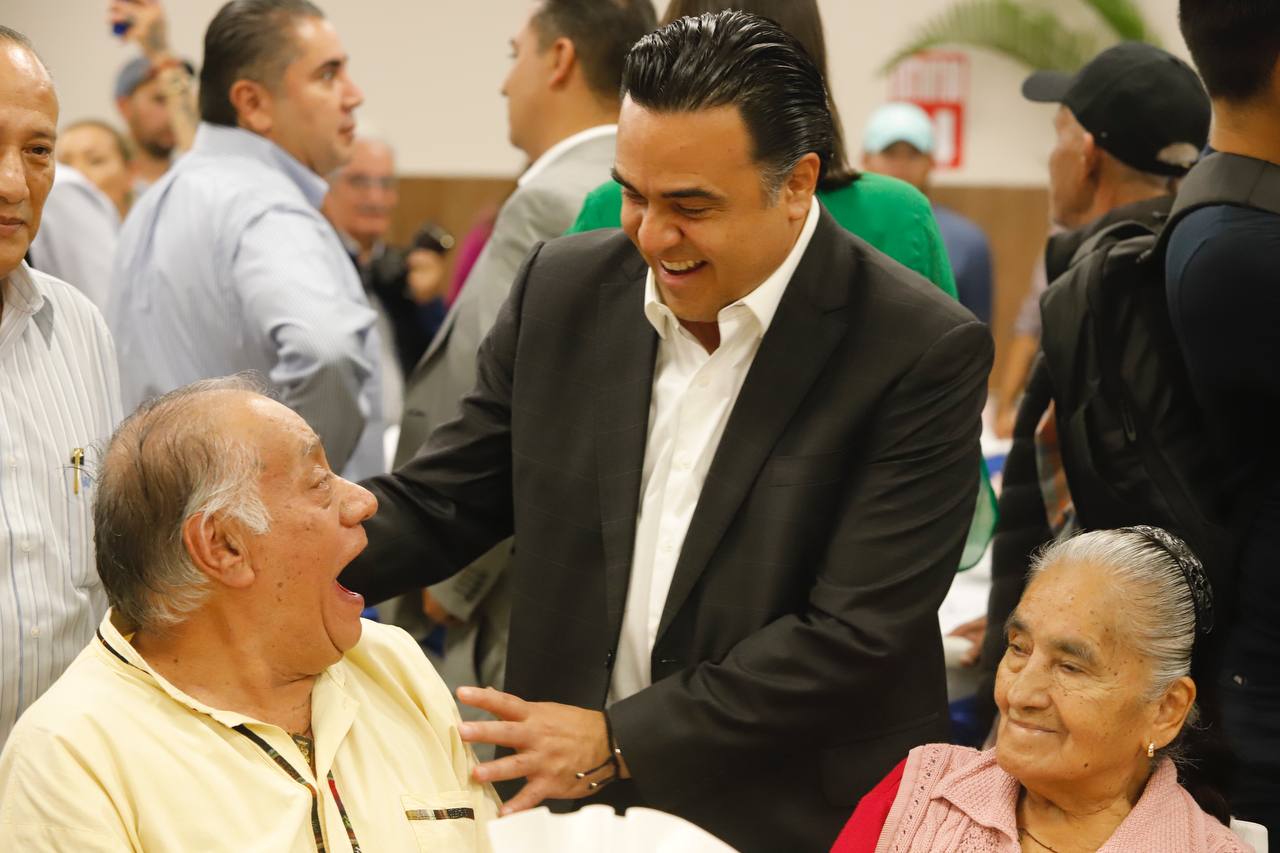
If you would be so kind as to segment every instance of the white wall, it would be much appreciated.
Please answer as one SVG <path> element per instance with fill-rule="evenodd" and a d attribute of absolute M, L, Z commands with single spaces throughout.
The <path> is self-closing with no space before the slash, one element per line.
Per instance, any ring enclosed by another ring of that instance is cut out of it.
<path fill-rule="evenodd" d="M 508 63 L 507 41 L 527 11 L 530 0 L 319 0 L 343 37 L 352 58 L 352 73 L 367 95 L 359 117 L 399 148 L 402 172 L 423 175 L 512 175 L 521 166 L 521 156 L 506 143 L 505 104 L 498 91 Z M 1024 103 L 1017 91 L 1025 71 L 1005 59 L 973 52 L 965 168 L 939 178 L 940 183 L 1014 185 L 1043 183 L 1044 159 L 1052 140 L 1050 107 Z M 55 73 L 65 119 L 115 115 L 110 93 L 116 69 L 130 56 L 128 49 L 110 36 L 105 21 L 106 0 L 0 0 L 0 21 L 29 35 Z M 851 142 L 857 143 L 865 117 L 888 95 L 888 82 L 874 72 L 919 23 L 954 0 L 820 0 L 826 24 L 833 87 Z M 171 39 L 176 48 L 198 61 L 203 30 L 222 0 L 166 0 L 171 14 Z M 1169 49 L 1186 55 L 1176 24 L 1176 0 L 1138 0 Z M 1043 0 L 1060 8 L 1067 0 Z"/>

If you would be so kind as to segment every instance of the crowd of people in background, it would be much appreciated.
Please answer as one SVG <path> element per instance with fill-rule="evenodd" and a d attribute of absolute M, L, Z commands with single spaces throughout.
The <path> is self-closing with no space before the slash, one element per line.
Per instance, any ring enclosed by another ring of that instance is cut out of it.
<path fill-rule="evenodd" d="M 486 823 L 545 803 L 562 812 L 590 802 L 665 810 L 741 851 L 1243 851 L 1280 827 L 1280 466 L 1265 414 L 1280 395 L 1271 250 L 1280 237 L 1280 12 L 1263 0 L 1179 0 L 1179 20 L 1194 66 L 1151 44 L 1119 43 L 1075 72 L 1034 72 L 1020 94 L 1055 108 L 1047 177 L 1052 228 L 999 376 L 993 376 L 993 244 L 977 223 L 932 200 L 938 145 L 932 118 L 915 103 L 884 103 L 864 121 L 857 166 L 833 94 L 818 0 L 670 0 L 659 16 L 650 0 L 530 0 L 502 87 L 510 142 L 527 161 L 508 199 L 460 240 L 428 220 L 397 246 L 398 152 L 357 119 L 364 98 L 338 28 L 312 0 L 229 0 L 207 25 L 199 67 L 172 48 L 163 0 L 108 0 L 108 23 L 137 53 L 114 78 L 117 118 L 61 116 L 54 78 L 27 36 L 0 25 L 0 848 L 41 850 L 487 850 Z M 963 627 L 978 685 L 976 738 L 952 733 L 938 611 L 956 575 L 989 550 L 992 579 L 986 615 Z M 997 503 L 981 450 L 989 383 L 988 431 L 1011 440 Z"/>

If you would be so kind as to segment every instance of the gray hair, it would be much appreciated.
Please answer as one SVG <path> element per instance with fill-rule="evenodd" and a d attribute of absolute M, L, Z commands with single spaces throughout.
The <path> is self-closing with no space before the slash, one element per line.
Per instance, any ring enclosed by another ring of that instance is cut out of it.
<path fill-rule="evenodd" d="M 183 526 L 196 515 L 205 526 L 216 516 L 235 519 L 255 534 L 267 533 L 271 519 L 257 487 L 262 464 L 256 449 L 216 428 L 211 397 L 228 393 L 264 394 L 264 385 L 252 373 L 234 376 L 196 382 L 144 403 L 120 425 L 108 444 L 97 480 L 94 507 L 96 563 L 112 607 L 136 626 L 154 630 L 172 626 L 203 604 L 209 593 L 209 580 L 191 559 L 183 542 Z"/>
<path fill-rule="evenodd" d="M 1192 654 L 1196 633 L 1196 608 L 1192 590 L 1180 564 L 1171 551 L 1140 531 L 1132 528 L 1085 532 L 1047 547 L 1034 560 L 1028 577 L 1033 579 L 1051 566 L 1065 563 L 1090 564 L 1103 569 L 1128 604 L 1121 624 L 1132 647 L 1151 662 L 1151 673 L 1144 699 L 1150 703 L 1159 700 L 1176 680 L 1190 674 Z M 1186 722 L 1193 725 L 1198 715 L 1194 707 Z"/>

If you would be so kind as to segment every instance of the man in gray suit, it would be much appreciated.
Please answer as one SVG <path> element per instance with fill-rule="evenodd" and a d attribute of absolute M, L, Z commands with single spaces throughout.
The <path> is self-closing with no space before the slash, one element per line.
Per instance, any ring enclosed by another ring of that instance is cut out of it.
<path fill-rule="evenodd" d="M 588 192 L 608 179 L 613 164 L 622 69 L 628 51 L 637 40 L 657 26 L 651 0 L 539 0 L 511 42 L 512 66 L 501 90 L 507 99 L 510 141 L 531 161 L 499 215 L 493 232 L 442 327 L 408 383 L 402 431 L 395 462 L 397 467 L 411 459 L 436 427 L 457 417 L 460 399 L 475 385 L 477 348 L 494 323 L 527 254 L 537 243 L 562 235 L 574 221 Z M 404 596 L 387 609 L 387 617 L 419 637 L 429 628 L 424 611 L 449 627 L 441 674 L 451 686 L 480 683 L 502 686 L 510 599 L 503 573 L 513 547 L 508 539 L 461 573 L 419 595 Z"/>

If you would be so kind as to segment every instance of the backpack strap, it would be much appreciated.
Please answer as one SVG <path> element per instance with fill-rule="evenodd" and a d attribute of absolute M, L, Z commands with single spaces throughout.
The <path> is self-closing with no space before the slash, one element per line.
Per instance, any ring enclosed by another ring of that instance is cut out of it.
<path fill-rule="evenodd" d="M 1068 271 L 1076 265 L 1082 259 L 1095 251 L 1101 246 L 1119 242 L 1136 237 L 1147 236 L 1153 236 L 1156 232 L 1151 226 L 1137 220 L 1123 220 L 1112 224 L 1094 234 L 1077 248 L 1068 266 Z"/>
<path fill-rule="evenodd" d="M 1181 184 L 1169 219 L 1162 231 L 1155 253 L 1162 258 L 1169 238 L 1177 222 L 1190 213 L 1207 206 L 1229 205 L 1269 212 L 1280 215 L 1280 166 L 1250 157 L 1220 152 L 1215 152 L 1202 159 L 1188 174 Z"/>

